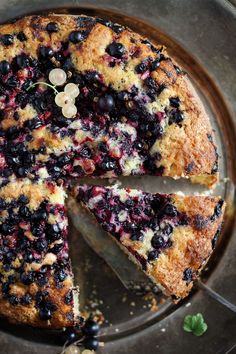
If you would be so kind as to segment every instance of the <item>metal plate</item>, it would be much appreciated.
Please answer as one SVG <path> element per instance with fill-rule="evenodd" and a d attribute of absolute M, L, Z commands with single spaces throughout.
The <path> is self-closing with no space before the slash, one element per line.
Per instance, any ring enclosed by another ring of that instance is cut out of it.
<path fill-rule="evenodd" d="M 236 279 L 235 268 L 236 263 L 233 250 L 236 245 L 233 209 L 234 196 L 236 139 L 233 115 L 229 108 L 236 109 L 233 105 L 236 94 L 235 88 L 236 76 L 235 36 L 236 26 L 235 19 L 236 15 L 234 6 L 225 1 L 214 1 L 194 0 L 190 2 L 184 0 L 174 1 L 167 0 L 151 1 L 105 1 L 69 2 L 53 0 L 49 3 L 45 1 L 23 1 L 1 0 L 0 7 L 1 21 L 3 22 L 21 15 L 52 9 L 56 12 L 77 14 L 86 13 L 108 18 L 127 25 L 136 31 L 145 35 L 151 39 L 167 46 L 170 53 L 189 74 L 203 101 L 216 130 L 217 142 L 221 158 L 221 178 L 229 177 L 228 183 L 221 182 L 213 194 L 220 194 L 228 200 L 228 211 L 223 236 L 209 265 L 209 269 L 204 275 L 210 285 L 231 301 L 236 302 L 236 291 L 233 285 Z M 199 291 L 177 307 L 166 305 L 154 314 L 144 307 L 146 303 L 141 298 L 127 293 L 127 302 L 122 302 L 125 291 L 117 279 L 100 258 L 93 253 L 77 234 L 75 230 L 71 229 L 72 254 L 74 266 L 78 269 L 77 278 L 82 285 L 82 300 L 92 298 L 95 286 L 97 293 L 96 298 L 103 301 L 98 306 L 108 321 L 103 327 L 105 347 L 99 351 L 107 354 L 118 353 L 156 353 L 224 353 L 234 345 L 236 330 L 236 319 L 234 315 Z M 4 332 L 0 332 L 1 353 L 57 353 L 61 350 L 52 344 L 57 344 L 57 336 L 45 331 L 9 325 L 3 320 L 0 326 Z M 162 191 L 171 192 L 179 190 L 189 193 L 204 191 L 198 186 L 192 186 L 185 181 L 174 181 L 152 177 L 141 177 L 139 178 L 122 178 L 123 185 L 131 185 L 149 191 Z M 209 326 L 208 332 L 200 339 L 182 331 L 182 320 L 186 313 L 202 312 Z M 191 307 L 186 307 L 187 302 L 191 302 Z"/>

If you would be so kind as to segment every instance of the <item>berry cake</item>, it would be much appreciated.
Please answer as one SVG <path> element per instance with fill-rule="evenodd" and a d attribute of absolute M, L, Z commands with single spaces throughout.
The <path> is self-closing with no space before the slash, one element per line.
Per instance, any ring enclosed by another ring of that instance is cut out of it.
<path fill-rule="evenodd" d="M 63 182 L 69 177 L 95 176 L 106 177 L 125 175 L 142 175 L 149 174 L 161 176 L 188 177 L 194 181 L 210 186 L 214 185 L 218 177 L 218 157 L 211 127 L 206 113 L 197 95 L 185 74 L 168 55 L 164 47 L 160 45 L 155 46 L 146 39 L 124 27 L 102 19 L 84 16 L 56 15 L 27 17 L 10 24 L 1 25 L 0 46 L 0 180 L 2 186 L 17 178 L 28 178 L 32 180 L 46 179 Z M 72 99 L 68 97 L 64 108 L 60 106 L 61 96 L 55 101 L 55 93 L 63 93 L 64 85 L 60 76 L 57 89 L 49 83 L 50 71 L 57 68 L 65 71 L 66 83 L 77 84 L 80 93 Z"/>
<path fill-rule="evenodd" d="M 149 174 L 159 176 L 186 177 L 211 187 L 218 181 L 218 157 L 211 127 L 206 113 L 197 95 L 185 74 L 168 55 L 164 47 L 160 45 L 155 46 L 146 39 L 124 27 L 105 20 L 84 16 L 51 15 L 27 17 L 0 27 L 0 314 L 15 322 L 41 327 L 61 328 L 75 325 L 78 321 L 78 289 L 74 287 L 67 240 L 67 219 L 65 207 L 65 190 L 72 182 L 83 176 L 102 177 L 112 177 Z M 153 195 L 133 190 L 84 186 L 77 189 L 77 197 L 94 215 L 98 221 L 122 246 L 153 280 L 172 296 L 179 298 L 187 295 L 198 272 L 209 256 L 220 229 L 224 207 L 224 202 L 220 198 L 200 197 L 181 197 L 174 195 Z"/>
<path fill-rule="evenodd" d="M 140 266 L 143 270 L 167 295 L 171 295 L 175 301 L 188 295 L 197 276 L 211 254 L 220 231 L 225 207 L 223 200 L 218 197 L 194 196 L 181 196 L 174 194 L 152 194 L 133 189 L 120 189 L 116 187 L 90 186 L 75 187 L 74 192 L 78 201 L 90 211 L 97 221 L 119 244 L 132 260 Z"/>
<path fill-rule="evenodd" d="M 11 321 L 23 323 L 40 327 L 46 327 L 60 328 L 66 326 L 71 326 L 76 324 L 78 308 L 76 290 L 73 286 L 73 279 L 68 251 L 67 236 L 67 218 L 64 205 L 65 192 L 51 182 L 34 184 L 25 181 L 8 184 L 0 189 L 0 314 L 8 317 Z"/>

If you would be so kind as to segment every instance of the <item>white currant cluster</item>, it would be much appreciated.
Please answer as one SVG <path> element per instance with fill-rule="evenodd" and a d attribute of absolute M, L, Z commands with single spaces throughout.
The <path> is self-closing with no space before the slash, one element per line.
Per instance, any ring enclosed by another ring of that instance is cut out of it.
<path fill-rule="evenodd" d="M 74 103 L 75 103 L 75 98 L 79 95 L 80 91 L 77 85 L 73 83 L 68 83 L 64 88 L 64 92 L 59 92 L 57 91 L 55 98 L 55 102 L 58 106 L 62 108 L 62 114 L 67 118 L 71 118 L 75 116 L 77 112 L 77 108 Z M 55 86 L 60 86 L 64 84 L 66 82 L 67 76 L 65 71 L 59 68 L 55 68 L 57 69 L 52 69 L 49 74 L 49 81 Z"/>
<path fill-rule="evenodd" d="M 68 347 L 60 354 L 94 354 L 96 353 L 92 350 L 85 349 L 81 351 L 79 347 L 75 345 L 72 345 Z"/>

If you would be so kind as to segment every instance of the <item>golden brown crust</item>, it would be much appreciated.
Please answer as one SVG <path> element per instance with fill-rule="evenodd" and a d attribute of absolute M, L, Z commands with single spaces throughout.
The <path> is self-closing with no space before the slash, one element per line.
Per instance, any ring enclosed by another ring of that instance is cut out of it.
<path fill-rule="evenodd" d="M 37 306 L 35 300 L 29 305 L 23 305 L 19 304 L 13 307 L 5 298 L 0 297 L 0 315 L 6 317 L 11 323 L 25 324 L 37 327 L 45 328 L 49 328 L 60 329 L 60 328 L 73 326 L 78 322 L 75 316 L 74 309 L 72 305 L 66 305 L 64 300 L 69 291 L 71 291 L 73 284 L 72 278 L 68 278 L 64 283 L 62 288 L 58 289 L 55 284 L 53 277 L 49 281 L 48 285 L 43 288 L 39 287 L 35 284 L 33 284 L 28 287 L 22 288 L 22 283 L 19 288 L 15 287 L 11 294 L 17 296 L 25 294 L 25 291 L 33 297 L 35 297 L 38 291 L 46 290 L 48 293 L 47 299 L 57 306 L 57 309 L 53 315 L 52 319 L 46 321 L 39 318 L 39 314 Z"/>
<path fill-rule="evenodd" d="M 218 178 L 217 174 L 211 176 L 213 166 L 217 158 L 216 149 L 215 147 L 209 139 L 209 136 L 212 136 L 212 130 L 206 112 L 191 83 L 186 77 L 179 77 L 171 89 L 173 96 L 178 95 L 181 99 L 181 109 L 186 113 L 187 117 L 183 122 L 182 126 L 171 125 L 167 128 L 165 136 L 152 147 L 153 152 L 158 151 L 162 154 L 162 159 L 160 162 L 165 168 L 164 175 L 173 177 L 180 176 L 184 177 L 189 176 L 199 176 L 206 175 L 207 181 L 203 181 L 203 184 L 208 183 L 210 187 L 216 183 Z"/>
<path fill-rule="evenodd" d="M 191 281 L 188 285 L 183 278 L 183 274 L 186 269 L 190 268 L 194 274 L 198 275 L 201 270 L 206 264 L 212 252 L 212 241 L 215 235 L 220 228 L 223 221 L 223 217 L 225 208 L 225 202 L 223 205 L 221 215 L 214 220 L 210 220 L 214 213 L 214 209 L 220 199 L 216 197 L 182 197 L 175 195 L 173 198 L 176 206 L 179 211 L 186 213 L 190 220 L 190 225 L 176 228 L 172 237 L 173 243 L 172 247 L 164 252 L 157 261 L 148 268 L 147 273 L 153 279 L 160 283 L 168 293 L 174 295 L 178 298 L 183 298 L 187 296 L 193 285 Z"/>

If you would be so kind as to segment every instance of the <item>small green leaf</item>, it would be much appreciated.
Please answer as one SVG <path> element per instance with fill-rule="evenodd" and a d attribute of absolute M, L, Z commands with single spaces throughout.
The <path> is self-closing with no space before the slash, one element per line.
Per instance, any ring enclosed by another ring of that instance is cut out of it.
<path fill-rule="evenodd" d="M 195 335 L 198 336 L 200 336 L 205 333 L 208 327 L 206 323 L 205 324 L 204 319 L 201 313 L 199 313 L 195 315 L 187 315 L 184 320 L 183 327 L 183 329 L 187 332 L 191 332 Z"/>
<path fill-rule="evenodd" d="M 192 332 L 192 317 L 191 315 L 187 315 L 184 320 L 183 329 L 187 332 Z"/>

